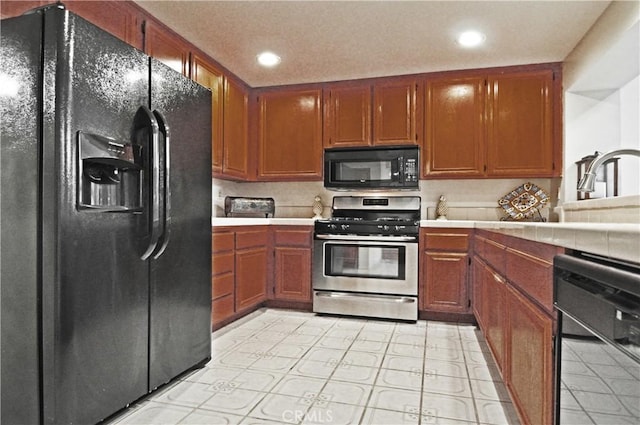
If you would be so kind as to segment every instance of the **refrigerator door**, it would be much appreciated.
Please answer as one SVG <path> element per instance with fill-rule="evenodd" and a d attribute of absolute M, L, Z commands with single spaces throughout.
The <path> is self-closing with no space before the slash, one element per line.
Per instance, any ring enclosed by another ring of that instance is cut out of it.
<path fill-rule="evenodd" d="M 60 9 L 44 12 L 44 92 L 42 187 L 42 337 L 43 415 L 45 424 L 96 423 L 147 393 L 148 364 L 148 262 L 141 260 L 141 239 L 145 239 L 147 218 L 138 212 L 136 202 L 118 201 L 121 191 L 110 189 L 115 185 L 124 184 L 114 169 L 105 168 L 97 175 L 83 167 L 79 147 L 87 134 L 91 140 L 110 140 L 116 144 L 110 147 L 134 145 L 137 139 L 132 134 L 133 121 L 140 105 L 149 105 L 148 57 L 78 17 Z M 81 196 L 83 178 L 95 183 L 88 198 Z M 108 208 L 86 208 L 81 199 L 88 199 Z"/>
<path fill-rule="evenodd" d="M 161 149 L 161 164 L 168 158 L 169 166 L 161 171 L 164 191 L 162 213 L 163 233 L 151 264 L 150 303 L 150 361 L 149 388 L 153 389 L 185 371 L 210 359 L 211 259 L 211 129 L 210 125 L 211 92 L 151 58 L 151 109 L 155 111 L 161 131 L 162 147 L 169 138 L 169 148 L 166 152 Z"/>
<path fill-rule="evenodd" d="M 3 65 L 0 74 L 0 110 L 2 114 L 0 121 L 0 224 L 1 340 L 0 345 L 1 407 L 0 424 L 39 423 L 40 413 L 39 381 L 38 262 L 39 167 L 38 162 L 40 122 L 39 95 L 41 84 L 41 43 L 42 17 L 35 15 L 3 20 L 0 26 L 0 61 Z"/>

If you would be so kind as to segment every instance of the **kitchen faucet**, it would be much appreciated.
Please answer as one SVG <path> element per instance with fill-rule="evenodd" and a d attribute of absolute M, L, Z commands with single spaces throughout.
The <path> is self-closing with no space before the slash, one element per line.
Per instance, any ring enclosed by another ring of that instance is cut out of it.
<path fill-rule="evenodd" d="M 583 192 L 593 192 L 595 184 L 597 171 L 604 162 L 617 155 L 631 155 L 640 157 L 640 149 L 619 149 L 610 151 L 604 154 L 600 152 L 596 152 L 596 158 L 593 160 L 583 176 L 577 186 L 577 190 Z"/>

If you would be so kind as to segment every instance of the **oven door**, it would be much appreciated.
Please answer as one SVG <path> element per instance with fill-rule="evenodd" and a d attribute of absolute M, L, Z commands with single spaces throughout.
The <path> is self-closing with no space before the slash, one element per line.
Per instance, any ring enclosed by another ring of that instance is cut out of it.
<path fill-rule="evenodd" d="M 314 248 L 314 261 L 313 286 L 314 290 L 322 290 L 417 296 L 418 284 L 418 243 L 414 237 L 370 237 L 343 235 L 317 235 Z"/>

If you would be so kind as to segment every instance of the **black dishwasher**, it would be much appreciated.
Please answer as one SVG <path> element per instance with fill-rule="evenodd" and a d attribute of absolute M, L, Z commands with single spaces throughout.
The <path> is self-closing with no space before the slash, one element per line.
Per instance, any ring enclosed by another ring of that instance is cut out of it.
<path fill-rule="evenodd" d="M 616 261 L 577 251 L 571 255 L 559 255 L 554 258 L 554 303 L 558 313 L 558 337 L 556 345 L 556 404 L 555 425 L 580 424 L 640 424 L 640 265 Z"/>

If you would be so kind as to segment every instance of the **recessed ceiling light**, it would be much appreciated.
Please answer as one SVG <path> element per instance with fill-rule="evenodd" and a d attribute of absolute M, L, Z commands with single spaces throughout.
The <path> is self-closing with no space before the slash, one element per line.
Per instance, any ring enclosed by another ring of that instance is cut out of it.
<path fill-rule="evenodd" d="M 260 65 L 267 67 L 272 67 L 277 65 L 281 62 L 281 58 L 277 55 L 271 52 L 264 52 L 257 55 L 257 60 Z"/>
<path fill-rule="evenodd" d="M 475 31 L 467 31 L 460 34 L 457 41 L 461 46 L 466 47 L 475 47 L 483 43 L 486 39 L 485 35 L 479 32 Z"/>

